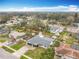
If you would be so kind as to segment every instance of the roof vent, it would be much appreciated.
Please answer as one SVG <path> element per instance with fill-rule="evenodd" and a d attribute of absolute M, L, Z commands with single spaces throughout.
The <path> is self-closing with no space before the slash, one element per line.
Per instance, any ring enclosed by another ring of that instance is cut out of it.
<path fill-rule="evenodd" d="M 39 32 L 39 36 L 42 37 L 44 37 L 42 33 L 43 32 Z"/>

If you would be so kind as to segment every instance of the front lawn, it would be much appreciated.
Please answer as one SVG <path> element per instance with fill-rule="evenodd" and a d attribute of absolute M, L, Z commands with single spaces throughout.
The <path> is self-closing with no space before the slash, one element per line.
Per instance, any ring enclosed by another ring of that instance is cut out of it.
<path fill-rule="evenodd" d="M 68 35 L 69 33 L 65 31 L 60 33 L 62 35 Z"/>
<path fill-rule="evenodd" d="M 33 50 L 30 50 L 24 54 L 34 59 L 40 59 L 38 58 L 42 55 L 40 54 L 46 50 L 43 48 L 37 48 Z"/>
<path fill-rule="evenodd" d="M 16 50 L 20 49 L 22 47 L 26 44 L 26 42 L 22 40 L 21 40 L 15 44 L 11 46 L 10 47 Z"/>
<path fill-rule="evenodd" d="M 7 40 L 1 39 L 0 40 L 1 44 L 2 43 L 6 41 Z"/>
<path fill-rule="evenodd" d="M 0 37 L 0 42 L 2 43 L 9 40 L 7 39 L 9 38 L 4 38 Z"/>
<path fill-rule="evenodd" d="M 29 59 L 27 58 L 23 56 L 22 55 L 20 59 Z"/>
<path fill-rule="evenodd" d="M 71 39 L 66 39 L 65 43 L 66 41 L 66 44 L 72 45 L 75 41 L 75 39 L 73 38 L 69 38 Z"/>
<path fill-rule="evenodd" d="M 11 53 L 15 52 L 14 51 L 10 49 L 5 46 L 2 46 L 3 49 Z"/>

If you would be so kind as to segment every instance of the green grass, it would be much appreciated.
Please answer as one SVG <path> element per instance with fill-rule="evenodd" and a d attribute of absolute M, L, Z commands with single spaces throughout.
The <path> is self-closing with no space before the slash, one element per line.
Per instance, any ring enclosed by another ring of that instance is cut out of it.
<path fill-rule="evenodd" d="M 2 43 L 6 41 L 7 40 L 1 39 L 0 40 L 1 44 Z"/>
<path fill-rule="evenodd" d="M 22 55 L 20 59 L 29 59 L 27 58 L 23 56 Z"/>
<path fill-rule="evenodd" d="M 21 40 L 15 44 L 11 46 L 10 47 L 16 50 L 20 49 L 20 48 L 26 44 L 26 42 Z"/>
<path fill-rule="evenodd" d="M 68 35 L 68 32 L 64 31 L 64 32 L 59 33 L 62 35 Z"/>
<path fill-rule="evenodd" d="M 48 32 L 43 31 L 43 34 L 50 37 L 53 35 L 55 34 L 48 31 Z"/>
<path fill-rule="evenodd" d="M 2 43 L 9 40 L 9 38 L 5 37 L 0 37 L 0 42 Z"/>
<path fill-rule="evenodd" d="M 8 37 L 8 34 L 0 34 L 0 38 L 3 37 L 4 38 Z"/>
<path fill-rule="evenodd" d="M 5 46 L 2 46 L 3 49 L 11 53 L 15 52 L 14 51 L 10 49 Z"/>
<path fill-rule="evenodd" d="M 70 39 L 66 39 L 66 44 L 68 44 L 72 45 L 75 41 L 76 40 L 72 38 Z"/>
<path fill-rule="evenodd" d="M 8 38 L 0 37 L 0 42 L 2 43 L 8 40 Z"/>
<path fill-rule="evenodd" d="M 40 59 L 38 58 L 42 55 L 40 54 L 46 50 L 43 48 L 37 48 L 34 50 L 30 50 L 24 54 L 34 59 Z"/>

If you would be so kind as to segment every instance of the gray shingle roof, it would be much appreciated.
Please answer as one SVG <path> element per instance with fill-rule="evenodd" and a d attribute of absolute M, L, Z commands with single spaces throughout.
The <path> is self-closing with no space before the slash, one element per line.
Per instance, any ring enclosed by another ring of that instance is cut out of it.
<path fill-rule="evenodd" d="M 76 50 L 79 50 L 79 45 L 75 44 L 74 44 L 70 47 Z"/>
<path fill-rule="evenodd" d="M 49 47 L 51 42 L 53 41 L 53 39 L 45 37 L 41 37 L 38 35 L 34 37 L 29 40 L 28 39 L 28 43 L 35 45 L 34 44 L 40 45 L 39 44 L 45 47 Z"/>
<path fill-rule="evenodd" d="M 79 33 L 78 34 L 77 32 L 76 37 L 79 41 Z"/>
<path fill-rule="evenodd" d="M 0 28 L 0 34 L 8 33 L 10 31 L 6 28 Z"/>
<path fill-rule="evenodd" d="M 51 27 L 50 28 L 50 32 L 57 33 L 58 33 L 62 32 L 64 28 L 56 25 L 55 25 Z"/>

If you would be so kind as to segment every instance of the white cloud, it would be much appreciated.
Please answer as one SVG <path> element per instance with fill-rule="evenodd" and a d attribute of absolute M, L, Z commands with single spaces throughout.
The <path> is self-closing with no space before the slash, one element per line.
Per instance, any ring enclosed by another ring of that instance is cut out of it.
<path fill-rule="evenodd" d="M 24 7 L 20 9 L 21 8 L 17 9 L 19 8 L 12 8 L 4 9 L 0 10 L 1 11 L 45 11 L 58 12 L 79 12 L 79 7 L 75 5 L 71 5 L 67 6 L 59 6 L 47 7 L 30 7 L 32 8 L 28 7 Z"/>
<path fill-rule="evenodd" d="M 78 6 L 72 5 L 70 5 L 68 10 L 71 11 L 78 11 L 79 7 L 78 9 Z"/>

